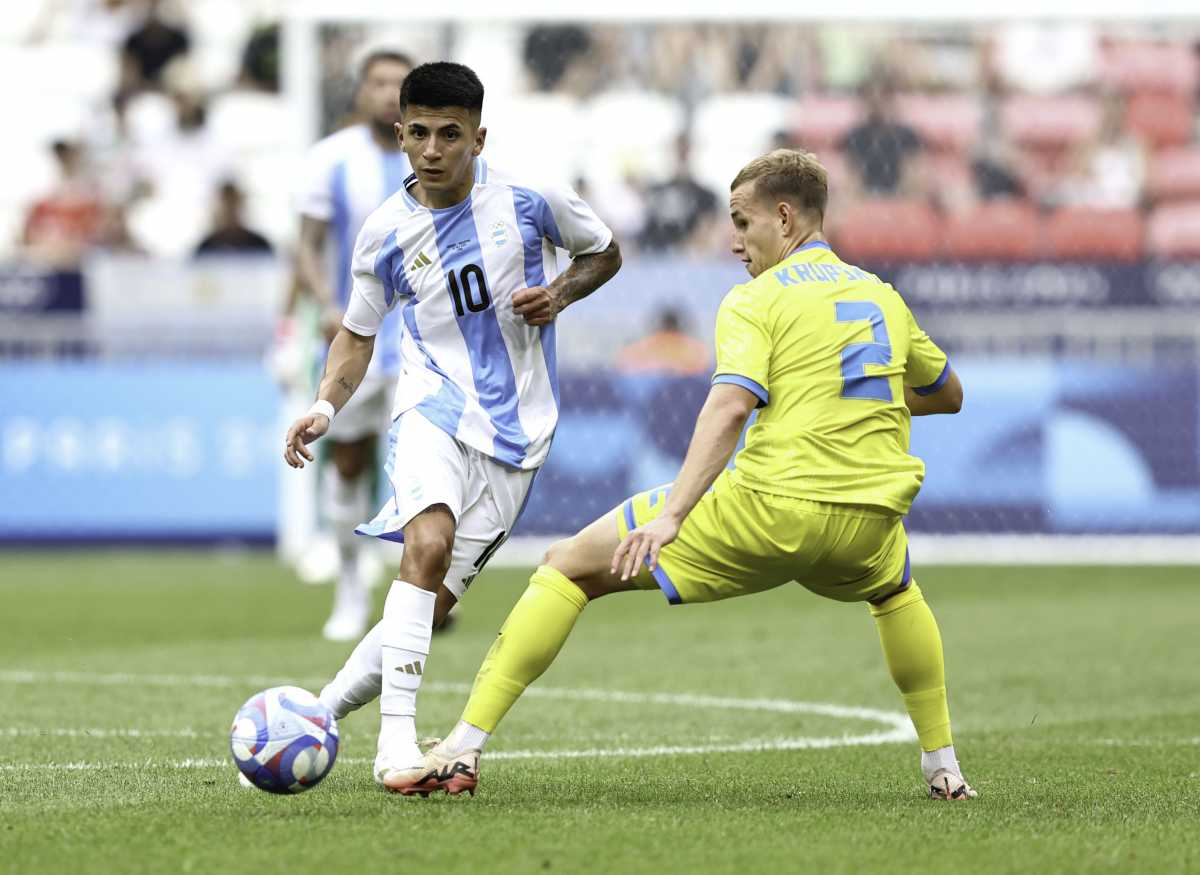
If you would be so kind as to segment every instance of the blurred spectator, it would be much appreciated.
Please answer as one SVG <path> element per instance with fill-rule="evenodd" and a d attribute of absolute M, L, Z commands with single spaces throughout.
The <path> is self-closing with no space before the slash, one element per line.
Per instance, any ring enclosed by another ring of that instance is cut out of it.
<path fill-rule="evenodd" d="M 1100 55 L 1097 34 L 1093 25 L 1083 22 L 1055 21 L 1014 23 L 1001 26 L 993 48 L 993 61 L 997 75 L 1008 87 L 1034 94 L 1059 93 L 1095 82 L 1100 73 Z"/>
<path fill-rule="evenodd" d="M 665 249 L 689 247 L 694 238 L 702 236 L 717 215 L 718 203 L 716 195 L 697 181 L 692 174 L 690 163 L 690 140 L 684 133 L 676 141 L 677 161 L 675 175 L 668 181 L 650 186 L 645 195 L 646 218 L 640 241 L 642 248 L 657 252 Z"/>
<path fill-rule="evenodd" d="M 578 25 L 563 25 L 536 25 L 527 32 L 524 45 L 523 56 L 525 64 L 533 80 L 534 89 L 538 91 L 552 91 L 558 89 L 573 64 L 588 53 L 591 47 L 590 31 Z"/>
<path fill-rule="evenodd" d="M 242 216 L 244 197 L 240 189 L 234 183 L 226 181 L 219 187 L 212 230 L 202 239 L 195 252 L 196 256 L 257 253 L 270 254 L 273 249 L 267 239 L 244 224 Z"/>
<path fill-rule="evenodd" d="M 616 367 L 624 373 L 651 373 L 681 376 L 707 373 L 712 368 L 712 357 L 708 344 L 692 336 L 684 330 L 680 310 L 667 307 L 658 314 L 654 332 L 623 347 L 617 354 Z"/>
<path fill-rule="evenodd" d="M 279 92 L 279 71 L 280 64 L 279 27 L 276 23 L 266 26 L 257 28 L 250 37 L 243 52 L 239 80 L 243 86 L 271 92 Z"/>
<path fill-rule="evenodd" d="M 77 268 L 83 255 L 101 240 L 105 219 L 105 206 L 99 185 L 90 173 L 82 143 L 60 140 L 53 143 L 51 148 L 58 166 L 58 178 L 53 188 L 31 205 L 26 215 L 22 237 L 26 256 L 34 262 L 58 268 Z"/>
<path fill-rule="evenodd" d="M 1049 193 L 1049 199 L 1056 204 L 1102 208 L 1133 208 L 1141 205 L 1147 160 L 1143 144 L 1123 127 L 1124 101 L 1117 95 L 1109 95 L 1105 100 L 1101 125 L 1094 139 L 1081 145 L 1072 156 L 1069 168 L 1059 182 Z"/>
<path fill-rule="evenodd" d="M 89 44 L 119 50 L 131 32 L 137 28 L 144 13 L 145 0 L 49 0 L 43 3 L 29 34 L 30 42 L 55 41 Z"/>
<path fill-rule="evenodd" d="M 923 142 L 915 130 L 895 118 L 894 111 L 894 95 L 888 74 L 878 70 L 862 88 L 865 117 L 845 134 L 840 146 L 856 173 L 861 190 L 876 195 L 892 195 L 910 192 L 914 175 L 913 158 L 924 149 Z"/>
<path fill-rule="evenodd" d="M 165 20 L 161 12 L 162 0 L 150 0 L 148 14 L 141 26 L 127 37 L 122 50 L 123 90 L 132 90 L 159 85 L 164 68 L 175 58 L 186 53 L 190 47 L 190 38 L 186 30 Z"/>
<path fill-rule="evenodd" d="M 976 193 L 979 199 L 986 200 L 997 198 L 1022 197 L 1026 195 L 1025 185 L 1021 179 L 1017 167 L 1017 157 L 1010 145 L 999 135 L 982 137 L 970 161 L 971 171 Z"/>

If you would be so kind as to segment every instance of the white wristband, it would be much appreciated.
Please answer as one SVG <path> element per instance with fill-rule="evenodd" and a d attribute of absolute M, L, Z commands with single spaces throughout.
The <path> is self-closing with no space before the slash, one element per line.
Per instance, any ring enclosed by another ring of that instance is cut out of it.
<path fill-rule="evenodd" d="M 309 408 L 308 415 L 319 414 L 323 415 L 331 421 L 334 418 L 335 410 L 332 404 L 328 401 L 323 399 L 319 399 Z"/>

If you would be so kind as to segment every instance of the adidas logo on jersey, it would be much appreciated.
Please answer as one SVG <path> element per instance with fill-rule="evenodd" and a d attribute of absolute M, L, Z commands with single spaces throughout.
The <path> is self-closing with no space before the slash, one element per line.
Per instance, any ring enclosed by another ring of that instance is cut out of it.
<path fill-rule="evenodd" d="M 396 670 L 403 673 L 420 676 L 423 674 L 422 669 L 422 663 L 419 661 L 415 661 L 403 666 L 397 666 Z"/>
<path fill-rule="evenodd" d="M 409 268 L 414 271 L 429 266 L 433 261 L 422 251 L 420 251 L 417 257 Z"/>

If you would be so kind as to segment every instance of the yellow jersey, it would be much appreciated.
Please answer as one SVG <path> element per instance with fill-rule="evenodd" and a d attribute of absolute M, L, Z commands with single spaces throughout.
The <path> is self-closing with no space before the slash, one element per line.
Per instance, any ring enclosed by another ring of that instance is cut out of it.
<path fill-rule="evenodd" d="M 909 454 L 911 417 L 905 402 L 904 385 L 924 395 L 939 390 L 950 373 L 947 357 L 918 326 L 910 310 L 895 289 L 872 274 L 841 261 L 823 241 L 811 241 L 753 280 L 733 288 L 721 303 L 716 325 L 717 364 L 713 382 L 738 384 L 758 396 L 760 411 L 734 461 L 733 479 L 748 488 L 765 493 L 824 502 L 869 505 L 907 513 L 924 477 L 924 462 Z"/>

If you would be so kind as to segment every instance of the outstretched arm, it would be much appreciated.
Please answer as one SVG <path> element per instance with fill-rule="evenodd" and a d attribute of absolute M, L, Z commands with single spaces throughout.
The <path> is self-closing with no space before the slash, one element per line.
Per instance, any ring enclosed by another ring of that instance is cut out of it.
<path fill-rule="evenodd" d="M 329 350 L 325 370 L 318 393 L 318 405 L 325 401 L 335 413 L 346 404 L 365 376 L 372 357 L 375 337 L 356 334 L 343 326 L 334 338 Z M 292 423 L 285 441 L 285 461 L 294 468 L 303 468 L 303 460 L 313 461 L 313 455 L 305 447 L 327 432 L 331 418 L 322 412 L 311 411 Z"/>
<path fill-rule="evenodd" d="M 546 287 L 533 287 L 520 290 L 514 294 L 512 300 L 514 311 L 525 319 L 526 323 L 533 326 L 550 324 L 564 308 L 588 296 L 615 275 L 621 266 L 622 259 L 618 244 L 614 238 L 605 250 L 597 253 L 577 256 L 563 273 L 558 276 Z"/>
<path fill-rule="evenodd" d="M 701 411 L 682 467 L 672 487 L 663 511 L 653 520 L 629 533 L 614 553 L 611 570 L 625 581 L 634 576 L 644 560 L 648 558 L 651 571 L 656 567 L 660 549 L 675 539 L 683 521 L 728 463 L 747 420 L 760 401 L 756 395 L 736 384 L 720 383 L 713 386 Z"/>
<path fill-rule="evenodd" d="M 905 386 L 905 400 L 912 416 L 938 414 L 952 414 L 960 412 L 963 401 L 963 389 L 959 376 L 950 368 L 942 386 L 932 393 L 924 393 L 911 387 Z"/>

